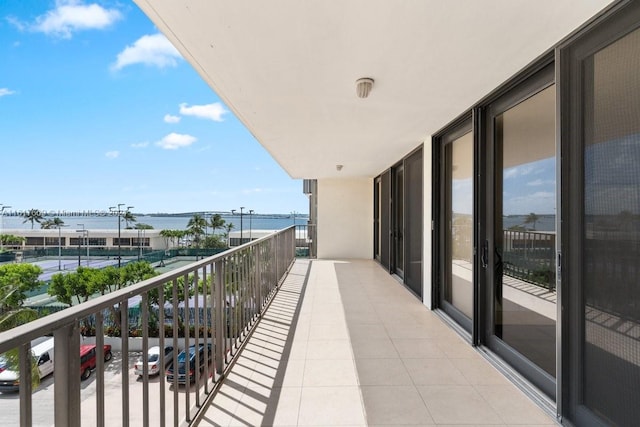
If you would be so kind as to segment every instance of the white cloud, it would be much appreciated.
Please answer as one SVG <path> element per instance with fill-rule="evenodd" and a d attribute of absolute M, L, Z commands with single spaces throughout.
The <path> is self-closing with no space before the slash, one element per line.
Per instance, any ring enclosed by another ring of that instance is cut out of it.
<path fill-rule="evenodd" d="M 217 122 L 221 122 L 224 120 L 222 116 L 228 112 L 221 103 L 215 103 L 203 105 L 198 105 L 188 106 L 185 102 L 180 105 L 180 114 L 187 116 L 192 116 L 205 119 L 209 119 Z"/>
<path fill-rule="evenodd" d="M 83 2 L 78 0 L 57 0 L 55 9 L 49 11 L 45 14 L 37 17 L 34 23 L 28 26 L 31 30 L 64 38 L 71 38 L 72 33 L 84 30 L 99 29 L 103 29 L 108 27 L 118 20 L 122 18 L 122 14 L 116 9 L 106 9 L 97 4 L 83 4 Z M 19 28 L 24 27 L 17 22 L 13 23 Z"/>
<path fill-rule="evenodd" d="M 180 122 L 181 118 L 182 117 L 172 115 L 170 114 L 166 114 L 164 117 L 164 122 L 169 123 L 176 123 Z"/>
<path fill-rule="evenodd" d="M 0 97 L 5 96 L 11 95 L 16 93 L 16 92 L 11 90 L 7 88 L 0 88 Z"/>
<path fill-rule="evenodd" d="M 163 149 L 170 150 L 174 150 L 192 145 L 197 139 L 191 135 L 185 134 L 170 133 L 155 144 Z"/>
<path fill-rule="evenodd" d="M 556 182 L 552 180 L 547 180 L 537 179 L 527 183 L 528 186 L 541 186 L 546 185 L 553 184 Z"/>
<path fill-rule="evenodd" d="M 110 159 L 114 159 L 118 157 L 119 157 L 119 151 L 109 151 L 105 153 L 105 156 Z"/>
<path fill-rule="evenodd" d="M 175 67 L 177 64 L 177 60 L 182 58 L 180 54 L 164 35 L 158 33 L 153 35 L 145 35 L 135 41 L 133 45 L 128 46 L 121 52 L 117 56 L 116 62 L 110 67 L 114 71 L 120 70 L 127 66 L 137 64 L 142 64 L 150 66 L 155 66 L 159 68 L 170 67 Z"/>
<path fill-rule="evenodd" d="M 267 189 L 259 188 L 254 188 L 250 189 L 246 189 L 242 190 L 242 193 L 246 195 L 260 193 L 267 191 L 268 191 Z"/>
<path fill-rule="evenodd" d="M 134 148 L 144 148 L 148 146 L 149 144 L 149 142 L 142 142 L 140 143 L 135 143 L 131 144 L 131 147 Z"/>
<path fill-rule="evenodd" d="M 534 167 L 530 166 L 519 166 L 521 167 L 516 167 L 510 168 L 505 170 L 504 175 L 504 179 L 514 178 L 516 177 L 528 175 L 532 173 L 537 172 Z"/>

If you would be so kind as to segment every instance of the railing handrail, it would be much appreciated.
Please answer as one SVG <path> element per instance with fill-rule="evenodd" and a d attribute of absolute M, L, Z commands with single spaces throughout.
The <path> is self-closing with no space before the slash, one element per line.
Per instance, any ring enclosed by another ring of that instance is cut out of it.
<path fill-rule="evenodd" d="M 224 258 L 231 254 L 245 250 L 250 247 L 281 234 L 286 233 L 294 225 L 230 249 L 168 272 L 159 275 L 68 308 L 0 333 L 0 354 L 4 353 L 25 343 L 54 331 L 97 312 L 114 306 L 134 296 L 150 291 L 162 283 L 166 283 L 214 262 L 219 258 Z"/>

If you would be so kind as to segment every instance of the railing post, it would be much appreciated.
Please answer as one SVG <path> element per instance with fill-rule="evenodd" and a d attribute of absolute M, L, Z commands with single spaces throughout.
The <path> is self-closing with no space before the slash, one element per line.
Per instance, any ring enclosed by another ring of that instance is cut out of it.
<path fill-rule="evenodd" d="M 96 375 L 96 402 L 97 424 L 98 427 L 105 427 L 105 392 L 104 387 L 105 383 L 104 378 L 104 361 L 98 360 L 98 371 Z M 96 322 L 96 348 L 104 348 L 103 311 L 98 311 L 95 316 Z"/>
<path fill-rule="evenodd" d="M 21 373 L 20 378 L 19 394 L 20 400 L 20 425 L 23 427 L 30 427 L 32 424 L 32 374 L 31 351 L 31 346 L 29 341 L 19 347 L 19 372 Z"/>
<path fill-rule="evenodd" d="M 254 271 L 255 295 L 255 302 L 257 310 L 258 317 L 262 317 L 262 291 L 261 270 L 260 257 L 261 249 L 262 245 L 256 245 L 254 252 L 254 265 L 255 273 Z"/>
<path fill-rule="evenodd" d="M 129 427 L 129 379 L 128 366 L 129 360 L 128 355 L 129 351 L 128 348 L 129 326 L 128 299 L 124 299 L 120 304 L 121 316 L 121 322 L 120 329 L 121 333 L 122 363 L 121 370 L 122 376 L 121 380 L 122 386 L 122 427 Z"/>
<path fill-rule="evenodd" d="M 71 324 L 54 331 L 54 340 L 55 344 L 54 355 L 54 381 L 55 385 L 54 404 L 54 411 L 55 425 L 59 427 L 80 427 L 80 370 L 79 333 L 78 322 L 76 320 Z"/>
<path fill-rule="evenodd" d="M 224 333 L 225 329 L 224 320 L 224 312 L 225 308 L 223 298 L 224 275 L 223 268 L 223 264 L 222 260 L 217 260 L 215 263 L 215 291 L 214 296 L 215 318 L 214 322 L 215 344 L 215 368 L 218 375 L 222 375 L 224 370 L 224 361 L 223 357 L 224 353 L 223 349 L 224 343 Z"/>

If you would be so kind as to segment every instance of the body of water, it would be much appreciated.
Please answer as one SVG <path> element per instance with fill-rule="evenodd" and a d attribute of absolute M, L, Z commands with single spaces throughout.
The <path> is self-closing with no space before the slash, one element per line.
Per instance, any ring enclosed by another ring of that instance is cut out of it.
<path fill-rule="evenodd" d="M 256 230 L 271 230 L 282 229 L 294 225 L 294 218 L 280 215 L 269 216 L 253 215 L 242 215 L 242 227 L 245 231 L 250 228 Z M 84 229 L 118 229 L 118 216 L 105 215 L 101 216 L 89 216 L 58 216 L 64 222 L 64 226 L 71 228 L 83 228 L 77 224 L 84 224 Z M 166 216 L 136 215 L 136 223 L 130 223 L 131 228 L 140 223 L 151 225 L 154 229 L 161 230 L 165 229 L 180 230 L 186 229 L 191 216 Z M 19 216 L 10 216 L 4 215 L 2 219 L 2 230 L 17 229 L 32 229 L 31 221 L 24 222 L 24 218 Z M 239 215 L 221 215 L 227 223 L 234 223 L 234 231 L 240 231 L 241 221 Z M 295 225 L 307 225 L 308 216 L 296 215 L 295 220 Z M 40 229 L 40 224 L 34 222 L 33 229 Z M 124 230 L 125 224 L 123 220 L 121 226 Z"/>

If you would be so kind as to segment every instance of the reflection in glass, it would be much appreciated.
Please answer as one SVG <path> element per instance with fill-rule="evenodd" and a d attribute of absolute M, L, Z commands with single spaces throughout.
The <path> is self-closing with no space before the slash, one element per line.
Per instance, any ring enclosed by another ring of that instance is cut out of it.
<path fill-rule="evenodd" d="M 395 192 L 394 196 L 395 208 L 395 233 L 396 237 L 395 248 L 395 273 L 402 278 L 404 275 L 404 199 L 404 168 L 401 166 L 396 169 L 395 178 Z"/>
<path fill-rule="evenodd" d="M 445 192 L 445 211 L 447 215 L 446 221 L 448 232 L 446 238 L 446 269 L 444 285 L 444 299 L 467 316 L 472 319 L 473 301 L 473 141 L 472 133 L 470 132 L 448 144 L 445 148 L 445 159 L 447 166 L 447 180 Z"/>
<path fill-rule="evenodd" d="M 640 64 L 640 29 L 599 51 L 585 66 L 593 87 L 586 88 L 584 172 L 584 211 L 582 283 L 584 295 L 584 324 L 583 363 L 584 377 L 582 392 L 585 405 L 611 425 L 637 425 L 640 418 L 640 171 L 640 88 L 637 71 Z"/>
<path fill-rule="evenodd" d="M 510 346 L 549 374 L 555 376 L 556 357 L 555 348 L 556 344 L 555 241 L 555 189 L 556 185 L 555 130 L 555 85 L 545 89 L 496 117 L 495 122 L 496 146 L 495 237 L 495 290 L 494 333 Z"/>

